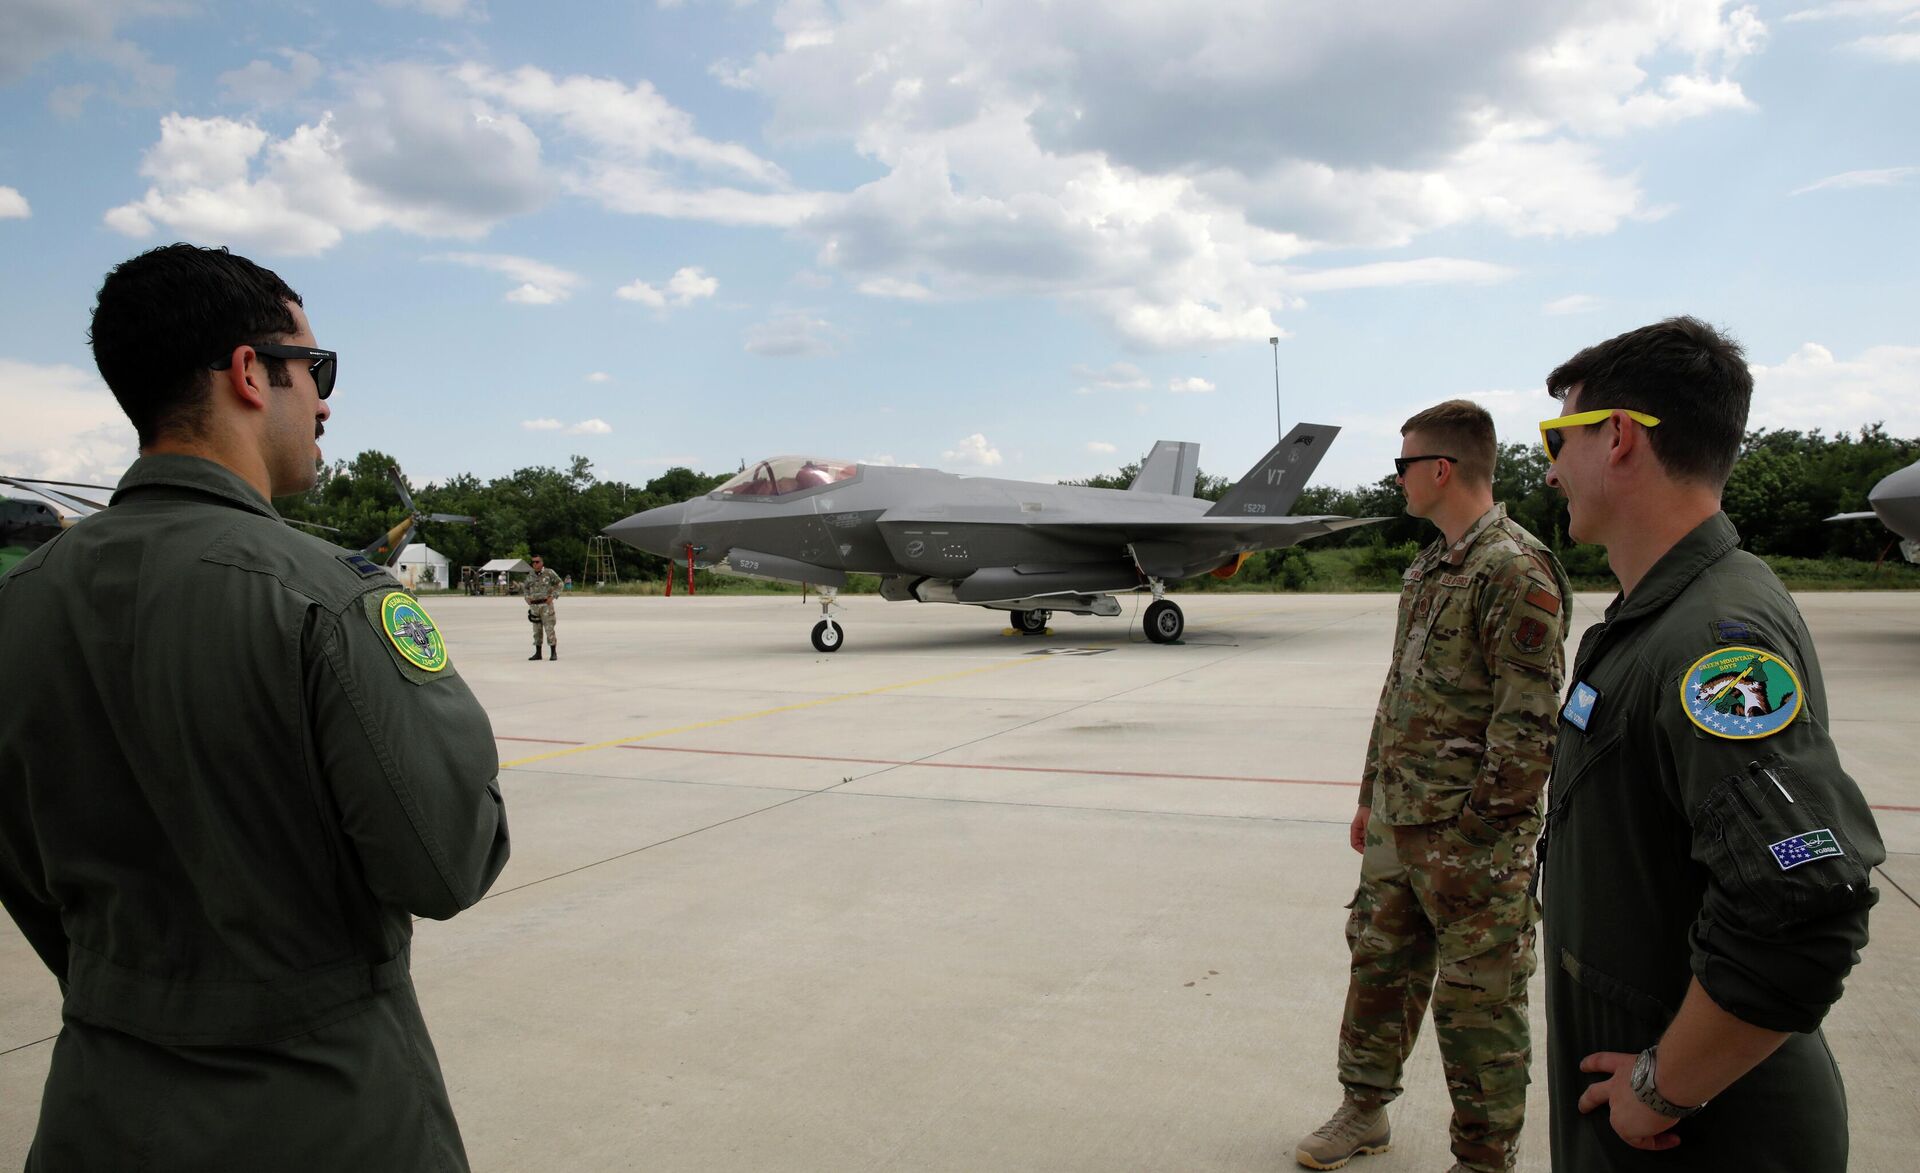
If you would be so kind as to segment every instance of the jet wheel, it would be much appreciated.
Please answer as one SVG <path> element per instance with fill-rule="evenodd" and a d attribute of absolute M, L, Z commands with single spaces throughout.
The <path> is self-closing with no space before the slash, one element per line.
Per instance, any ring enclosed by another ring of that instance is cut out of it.
<path fill-rule="evenodd" d="M 1036 609 L 1034 610 L 1017 610 L 1012 613 L 1014 625 L 1021 632 L 1028 635 L 1039 635 L 1045 632 L 1050 616 L 1050 611 Z"/>
<path fill-rule="evenodd" d="M 1144 617 L 1144 632 L 1149 641 L 1164 644 L 1178 642 L 1184 630 L 1184 616 L 1179 606 L 1170 600 L 1157 600 L 1148 607 Z"/>
<path fill-rule="evenodd" d="M 812 630 L 811 637 L 812 643 L 816 650 L 823 653 L 837 652 L 843 644 L 844 632 L 841 626 L 830 619 L 821 619 Z"/>

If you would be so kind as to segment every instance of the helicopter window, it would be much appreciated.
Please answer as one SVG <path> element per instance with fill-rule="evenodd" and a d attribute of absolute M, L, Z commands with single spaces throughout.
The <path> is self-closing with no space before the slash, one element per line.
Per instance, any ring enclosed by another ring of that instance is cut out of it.
<path fill-rule="evenodd" d="M 774 498 L 821 487 L 854 478 L 858 468 L 855 462 L 799 456 L 780 456 L 752 463 L 713 492 L 717 495 L 738 498 L 753 497 Z"/>

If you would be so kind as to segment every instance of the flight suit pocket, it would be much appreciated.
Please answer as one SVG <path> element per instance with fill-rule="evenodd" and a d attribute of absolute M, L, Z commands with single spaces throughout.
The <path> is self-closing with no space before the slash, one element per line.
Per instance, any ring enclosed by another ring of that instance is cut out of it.
<path fill-rule="evenodd" d="M 1572 1033 L 1591 1049 L 1634 1053 L 1657 1041 L 1674 1012 L 1665 1003 L 1604 971 L 1593 967 L 1563 948 L 1559 960 L 1561 968 L 1586 996 L 1574 1013 L 1582 1028 Z"/>
<path fill-rule="evenodd" d="M 1749 764 L 1746 773 L 1727 776 L 1703 802 L 1695 822 L 1700 856 L 1722 885 L 1751 896 L 1748 906 L 1760 913 L 1756 927 L 1770 932 L 1860 906 L 1870 898 L 1870 879 L 1846 830 L 1835 820 L 1818 791 L 1777 752 Z"/>

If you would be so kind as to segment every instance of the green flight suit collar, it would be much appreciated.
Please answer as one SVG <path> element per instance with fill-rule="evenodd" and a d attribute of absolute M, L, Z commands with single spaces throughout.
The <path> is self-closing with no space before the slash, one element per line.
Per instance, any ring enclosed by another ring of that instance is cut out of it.
<path fill-rule="evenodd" d="M 1681 539 L 1652 566 L 1630 597 L 1617 596 L 1608 609 L 1608 620 L 1648 614 L 1662 609 L 1685 590 L 1706 569 L 1740 544 L 1738 532 L 1724 512 L 1717 512 Z"/>
<path fill-rule="evenodd" d="M 1507 511 L 1504 503 L 1496 503 L 1478 518 L 1460 540 L 1448 547 L 1441 560 L 1449 565 L 1458 566 L 1464 563 L 1470 550 L 1492 525 L 1506 517 Z"/>
<path fill-rule="evenodd" d="M 146 455 L 138 458 L 123 476 L 109 503 L 117 503 L 128 493 L 154 486 L 183 488 L 219 498 L 223 501 L 276 520 L 283 520 L 266 498 L 234 472 L 219 463 L 201 457 L 170 453 Z"/>

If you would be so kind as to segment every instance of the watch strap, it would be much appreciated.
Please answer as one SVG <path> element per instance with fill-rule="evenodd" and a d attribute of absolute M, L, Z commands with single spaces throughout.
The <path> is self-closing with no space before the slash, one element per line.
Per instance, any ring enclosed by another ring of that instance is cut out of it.
<path fill-rule="evenodd" d="M 1686 1107 L 1674 1104 L 1659 1093 L 1657 1086 L 1657 1043 L 1642 1053 L 1635 1065 L 1629 1084 L 1639 1101 L 1661 1115 L 1684 1120 L 1702 1110 L 1707 1103 Z"/>

